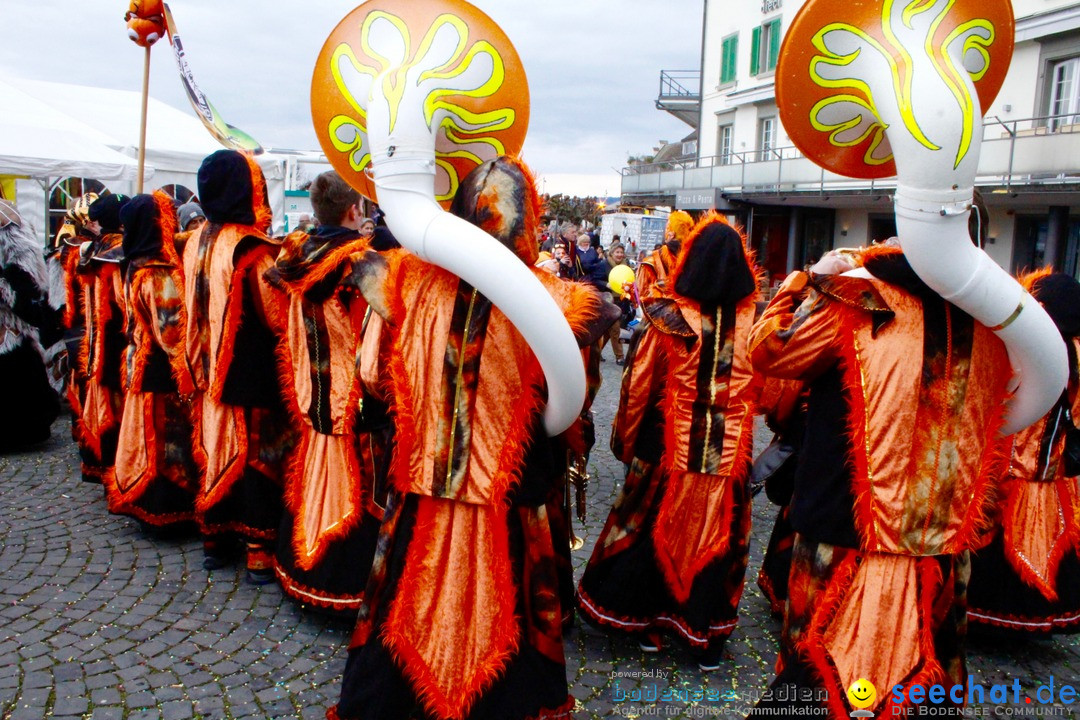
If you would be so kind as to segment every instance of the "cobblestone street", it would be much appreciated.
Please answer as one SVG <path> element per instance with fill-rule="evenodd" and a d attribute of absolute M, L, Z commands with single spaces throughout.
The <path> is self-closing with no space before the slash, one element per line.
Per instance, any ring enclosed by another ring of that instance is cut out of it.
<path fill-rule="evenodd" d="M 133 521 L 107 514 L 100 486 L 80 482 L 76 452 L 66 415 L 53 425 L 53 439 L 36 451 L 0 457 L 0 719 L 37 720 L 44 718 L 91 718 L 95 720 L 320 718 L 337 695 L 352 623 L 307 610 L 284 598 L 277 586 L 256 587 L 244 582 L 240 567 L 203 571 L 200 541 L 192 535 L 174 540 L 148 539 Z M 629 640 L 612 638 L 579 622 L 566 639 L 567 671 L 580 718 L 741 716 L 770 679 L 780 630 L 754 582 L 775 513 L 762 493 L 755 499 L 753 541 L 739 626 L 727 644 L 721 670 L 704 675 L 681 646 L 646 656 Z M 1001 641 L 974 638 L 969 645 L 969 667 L 977 683 L 1019 683 L 1031 691 L 1050 680 L 1077 685 L 1080 649 L 1076 635 L 1050 638 Z M 617 399 L 620 369 L 607 351 L 603 386 L 595 408 L 599 438 L 589 467 L 593 477 L 584 531 L 585 547 L 574 555 L 580 573 L 622 479 L 622 467 L 608 451 L 608 430 Z M 618 693 L 640 690 L 645 698 L 671 687 L 691 692 L 708 688 L 737 691 L 739 701 L 662 703 L 617 701 Z M 761 448 L 769 439 L 764 432 L 757 442 Z"/>

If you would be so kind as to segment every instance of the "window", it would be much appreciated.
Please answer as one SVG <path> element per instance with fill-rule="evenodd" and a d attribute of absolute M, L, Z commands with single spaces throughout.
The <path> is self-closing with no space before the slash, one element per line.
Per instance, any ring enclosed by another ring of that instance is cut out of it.
<path fill-rule="evenodd" d="M 752 75 L 758 75 L 773 72 L 777 64 L 781 40 L 781 18 L 777 18 L 753 29 L 751 41 L 750 71 Z"/>
<path fill-rule="evenodd" d="M 1051 71 L 1051 80 L 1049 112 L 1051 116 L 1050 123 L 1050 131 L 1056 131 L 1062 126 L 1080 122 L 1080 57 L 1073 57 L 1053 64 Z"/>
<path fill-rule="evenodd" d="M 167 184 L 159 189 L 171 197 L 176 205 L 178 206 L 193 200 L 198 201 L 198 199 L 190 189 L 180 184 Z"/>
<path fill-rule="evenodd" d="M 722 39 L 720 85 L 726 85 L 734 83 L 736 79 L 738 35 L 737 33 Z"/>
<path fill-rule="evenodd" d="M 86 193 L 95 193 L 101 196 L 109 192 L 101 181 L 89 178 L 67 177 L 54 184 L 49 196 L 48 235 L 51 242 L 63 224 L 67 210 L 74 200 Z"/>
<path fill-rule="evenodd" d="M 733 130 L 733 124 L 719 126 L 718 136 L 719 164 L 724 165 L 731 164 L 732 160 Z"/>
<path fill-rule="evenodd" d="M 776 148 L 776 118 L 773 117 L 759 119 L 759 132 L 758 139 L 759 161 L 764 161 L 773 159 L 772 151 Z"/>

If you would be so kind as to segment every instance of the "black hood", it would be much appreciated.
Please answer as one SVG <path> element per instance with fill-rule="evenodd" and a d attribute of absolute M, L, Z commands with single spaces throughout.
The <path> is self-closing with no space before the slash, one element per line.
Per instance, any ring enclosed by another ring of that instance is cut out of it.
<path fill-rule="evenodd" d="M 716 220 L 705 225 L 692 234 L 682 246 L 673 278 L 673 287 L 676 293 L 703 303 L 721 306 L 730 306 L 755 292 L 757 285 L 754 274 L 747 259 L 741 234 L 723 220 Z"/>
<path fill-rule="evenodd" d="M 265 194 L 265 184 L 258 166 L 250 162 L 247 157 L 238 151 L 224 149 L 207 156 L 198 170 L 199 199 L 208 221 L 220 224 L 258 225 L 259 209 L 267 204 Z"/>
<path fill-rule="evenodd" d="M 90 205 L 87 212 L 89 220 L 99 223 L 103 234 L 119 232 L 121 227 L 121 210 L 131 199 L 127 196 L 115 193 L 100 197 Z"/>
<path fill-rule="evenodd" d="M 1031 289 L 1032 294 L 1043 306 L 1063 336 L 1068 339 L 1080 336 L 1080 283 L 1068 274 L 1056 272 L 1037 279 Z"/>
<path fill-rule="evenodd" d="M 173 234 L 166 225 L 173 214 L 171 201 L 166 197 L 170 218 L 162 218 L 161 201 L 153 195 L 139 194 L 122 208 L 121 218 L 124 228 L 122 248 L 125 262 L 130 262 L 139 258 L 160 256 L 165 245 L 167 233 L 170 242 Z"/>

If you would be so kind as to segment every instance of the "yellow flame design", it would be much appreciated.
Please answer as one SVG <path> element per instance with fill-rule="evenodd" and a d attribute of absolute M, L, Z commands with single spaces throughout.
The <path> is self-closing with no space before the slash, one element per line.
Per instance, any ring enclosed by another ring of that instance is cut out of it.
<path fill-rule="evenodd" d="M 496 154 L 504 154 L 504 146 L 492 133 L 511 128 L 517 116 L 513 108 L 506 107 L 478 113 L 472 112 L 451 100 L 453 96 L 479 98 L 491 97 L 502 88 L 505 78 L 505 68 L 501 54 L 489 42 L 482 40 L 469 44 L 469 27 L 463 19 L 451 14 L 442 14 L 434 20 L 414 50 L 409 27 L 401 18 L 384 11 L 373 11 L 365 17 L 361 30 L 361 49 L 375 64 L 369 64 L 359 59 L 349 43 L 342 43 L 336 47 L 330 58 L 332 76 L 336 87 L 349 103 L 356 115 L 338 115 L 330 121 L 328 128 L 332 145 L 340 152 L 349 154 L 350 167 L 360 172 L 371 163 L 370 151 L 365 144 L 367 114 L 364 106 L 368 99 L 354 97 L 341 73 L 341 62 L 346 59 L 355 71 L 374 79 L 383 74 L 383 91 L 390 105 L 390 129 L 395 125 L 406 89 L 409 69 L 424 64 L 439 31 L 449 25 L 456 30 L 457 44 L 447 60 L 437 67 L 423 71 L 415 81 L 450 79 L 461 75 L 471 68 L 478 55 L 484 54 L 493 61 L 490 74 L 480 87 L 470 90 L 447 88 L 433 88 L 423 100 L 424 117 L 430 129 L 438 111 L 445 114 L 439 125 L 448 140 L 461 147 L 449 152 L 438 152 L 436 166 L 449 177 L 449 191 L 436 197 L 440 201 L 452 198 L 460 183 L 456 168 L 445 158 L 466 158 L 478 164 L 484 161 L 467 147 L 472 143 L 490 146 Z M 370 43 L 372 25 L 379 20 L 389 21 L 401 36 L 406 60 L 400 64 L 379 54 Z"/>
<path fill-rule="evenodd" d="M 813 82 L 822 87 L 845 91 L 820 100 L 810 110 L 811 125 L 817 130 L 829 133 L 829 142 L 838 147 L 856 146 L 873 136 L 873 140 L 863 157 L 868 165 L 880 165 L 892 159 L 892 154 L 879 158 L 873 156 L 884 138 L 887 125 L 881 121 L 873 91 L 865 81 L 856 77 L 833 79 L 821 75 L 821 66 L 844 67 L 851 65 L 867 47 L 875 50 L 887 63 L 892 76 L 892 89 L 904 127 L 919 144 L 933 151 L 942 149 L 927 137 L 916 117 L 912 87 L 913 62 L 909 50 L 899 38 L 893 24 L 894 0 L 886 0 L 882 3 L 881 28 L 886 41 L 880 42 L 861 28 L 842 22 L 826 24 L 810 40 L 818 53 L 811 59 L 809 71 Z M 974 19 L 959 25 L 939 44 L 934 43 L 939 28 L 955 4 L 955 0 L 947 0 L 930 22 L 922 49 L 941 79 L 955 99 L 961 111 L 962 131 L 954 162 L 956 168 L 969 152 L 975 125 L 975 104 L 960 73 L 968 70 L 957 67 L 947 50 L 957 39 L 964 37 L 960 57 L 973 50 L 982 57 L 982 67 L 969 74 L 973 81 L 980 80 L 989 68 L 990 58 L 987 48 L 993 43 L 995 35 L 992 23 L 985 19 Z M 940 0 L 912 0 L 900 11 L 900 22 L 909 30 L 913 30 L 916 16 L 935 10 Z M 860 40 L 864 46 L 845 55 L 827 48 L 824 36 L 837 31 L 851 34 Z M 836 103 L 852 103 L 868 111 L 839 122 L 821 121 L 822 111 Z M 875 118 L 855 140 L 842 140 L 839 136 L 863 124 L 867 115 Z M 974 33 L 981 29 L 987 37 Z"/>

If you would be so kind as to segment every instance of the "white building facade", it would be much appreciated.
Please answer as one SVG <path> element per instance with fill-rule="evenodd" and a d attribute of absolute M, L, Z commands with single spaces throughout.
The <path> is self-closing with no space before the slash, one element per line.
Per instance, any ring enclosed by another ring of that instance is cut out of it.
<path fill-rule="evenodd" d="M 681 73 L 674 93 L 663 72 L 657 105 L 697 128 L 697 155 L 692 161 L 626 168 L 622 182 L 623 200 L 635 204 L 672 204 L 686 210 L 720 209 L 744 226 L 761 263 L 775 278 L 813 261 L 829 248 L 859 245 L 893 235 L 892 181 L 853 180 L 825 172 L 800 155 L 780 123 L 775 98 L 775 72 L 783 37 L 805 0 L 704 0 L 701 66 L 695 78 Z M 1012 4 L 1016 21 L 1016 44 L 1010 68 L 997 98 L 985 112 L 984 138 L 977 183 L 991 214 L 985 250 L 1001 265 L 1012 272 L 1049 263 L 1076 275 L 1080 269 L 1080 2 L 1063 0 L 1017 0 Z"/>

